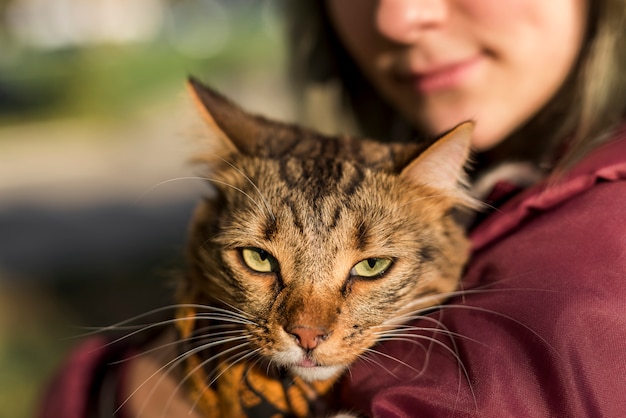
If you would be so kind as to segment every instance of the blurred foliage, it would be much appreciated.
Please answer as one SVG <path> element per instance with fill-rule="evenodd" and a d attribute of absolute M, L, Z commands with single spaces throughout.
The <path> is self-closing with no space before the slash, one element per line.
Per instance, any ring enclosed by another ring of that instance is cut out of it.
<path fill-rule="evenodd" d="M 217 53 L 207 58 L 190 57 L 176 47 L 165 29 L 151 42 L 110 45 L 103 44 L 86 47 L 75 47 L 49 51 L 24 48 L 13 52 L 10 60 L 0 61 L 0 124 L 19 123 L 34 119 L 51 118 L 121 118 L 138 105 L 171 95 L 180 88 L 186 77 L 192 74 L 201 78 L 212 79 L 232 76 L 252 68 L 259 72 L 265 66 L 275 66 L 281 59 L 282 49 L 277 44 L 280 40 L 280 28 L 270 26 L 277 23 L 268 20 L 267 4 L 258 3 L 230 10 L 228 35 Z"/>
<path fill-rule="evenodd" d="M 2 317 L 0 321 L 0 394 L 0 418 L 29 418 L 35 416 L 38 403 L 34 401 L 40 395 L 42 378 L 49 376 L 57 366 L 58 362 L 72 342 L 66 338 L 70 334 L 66 324 L 69 320 L 69 314 L 43 295 L 39 290 L 28 286 L 20 288 L 4 284 L 0 289 L 0 313 Z"/>
<path fill-rule="evenodd" d="M 66 351 L 69 343 L 62 344 L 58 341 L 50 344 L 50 329 L 37 329 L 29 328 L 27 332 L 14 336 L 4 344 L 0 344 L 0 368 L 5 378 L 0 378 L 0 406 L 0 411 L 7 414 L 2 417 L 25 418 L 34 416 L 38 404 L 32 400 L 39 398 L 41 389 L 40 384 L 43 376 L 49 376 L 57 366 L 58 359 L 62 357 Z M 41 347 L 49 348 L 43 351 Z"/>

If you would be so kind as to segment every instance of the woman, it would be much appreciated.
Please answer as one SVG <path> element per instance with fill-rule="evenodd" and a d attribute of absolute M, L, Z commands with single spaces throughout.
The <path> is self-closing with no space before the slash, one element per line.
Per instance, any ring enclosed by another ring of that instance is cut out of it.
<path fill-rule="evenodd" d="M 470 229 L 474 249 L 462 283 L 466 292 L 452 300 L 435 316 L 450 333 L 421 333 L 379 345 L 377 355 L 355 365 L 340 386 L 342 406 L 362 415 L 382 417 L 432 416 L 529 417 L 574 417 L 625 416 L 626 402 L 622 394 L 626 385 L 626 230 L 626 94 L 625 3 L 620 0 L 525 0 L 328 0 L 324 2 L 285 2 L 289 10 L 294 70 L 302 87 L 336 81 L 362 132 L 372 137 L 398 139 L 401 133 L 412 138 L 440 133 L 469 118 L 477 121 L 473 146 L 478 153 L 474 177 L 476 186 L 495 209 Z M 420 350 L 415 343 L 425 341 L 431 341 L 427 350 Z M 424 320 L 418 327 L 431 326 Z"/>

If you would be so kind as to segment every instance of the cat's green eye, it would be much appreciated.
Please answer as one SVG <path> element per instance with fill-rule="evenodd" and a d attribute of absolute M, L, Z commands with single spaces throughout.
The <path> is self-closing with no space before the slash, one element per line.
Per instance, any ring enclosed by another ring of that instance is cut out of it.
<path fill-rule="evenodd" d="M 242 259 L 247 266 L 254 271 L 261 273 L 267 273 L 276 272 L 278 269 L 278 262 L 273 256 L 266 251 L 259 248 L 250 247 L 246 248 L 242 248 L 241 251 Z"/>
<path fill-rule="evenodd" d="M 392 260 L 387 258 L 369 258 L 359 262 L 351 269 L 350 274 L 357 277 L 372 278 L 380 276 L 385 273 L 392 263 Z"/>

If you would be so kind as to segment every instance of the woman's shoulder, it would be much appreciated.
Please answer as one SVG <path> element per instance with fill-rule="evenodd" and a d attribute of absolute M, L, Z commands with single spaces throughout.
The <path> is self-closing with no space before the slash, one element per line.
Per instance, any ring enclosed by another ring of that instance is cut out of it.
<path fill-rule="evenodd" d="M 540 184 L 517 195 L 485 219 L 471 233 L 473 254 L 465 279 L 466 287 L 490 286 L 506 277 L 508 286 L 548 289 L 574 297 L 589 292 L 601 297 L 596 300 L 603 305 L 603 298 L 626 297 L 626 285 L 623 280 L 623 273 L 626 269 L 626 225 L 624 221 L 626 204 L 626 134 L 592 152 L 558 182 Z"/>
<path fill-rule="evenodd" d="M 596 149 L 556 181 L 549 179 L 520 193 L 490 215 L 471 232 L 474 253 L 480 251 L 526 226 L 533 225 L 537 222 L 547 222 L 554 227 L 535 231 L 547 238 L 557 230 L 564 235 L 576 229 L 584 229 L 589 238 L 596 237 L 610 237 L 624 231 L 623 213 L 626 206 L 626 123 L 617 132 L 612 139 Z"/>

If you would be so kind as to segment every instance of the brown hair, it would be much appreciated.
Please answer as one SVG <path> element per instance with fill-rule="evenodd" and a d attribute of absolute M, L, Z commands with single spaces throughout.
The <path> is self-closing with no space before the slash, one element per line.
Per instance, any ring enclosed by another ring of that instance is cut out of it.
<path fill-rule="evenodd" d="M 504 155 L 532 161 L 538 164 L 557 161 L 557 171 L 568 168 L 594 148 L 607 140 L 626 115 L 626 25 L 626 3 L 622 0 L 595 0 L 588 2 L 587 33 L 576 64 L 565 82 L 549 103 L 504 142 Z M 398 123 L 403 118 L 380 97 L 362 74 L 337 37 L 329 20 L 324 1 L 283 1 L 287 18 L 291 73 L 301 92 L 312 86 L 334 82 L 338 84 L 342 99 L 363 134 L 383 140 L 398 139 Z M 405 134 L 419 135 L 405 122 Z M 522 137 L 524 141 L 515 140 Z"/>

